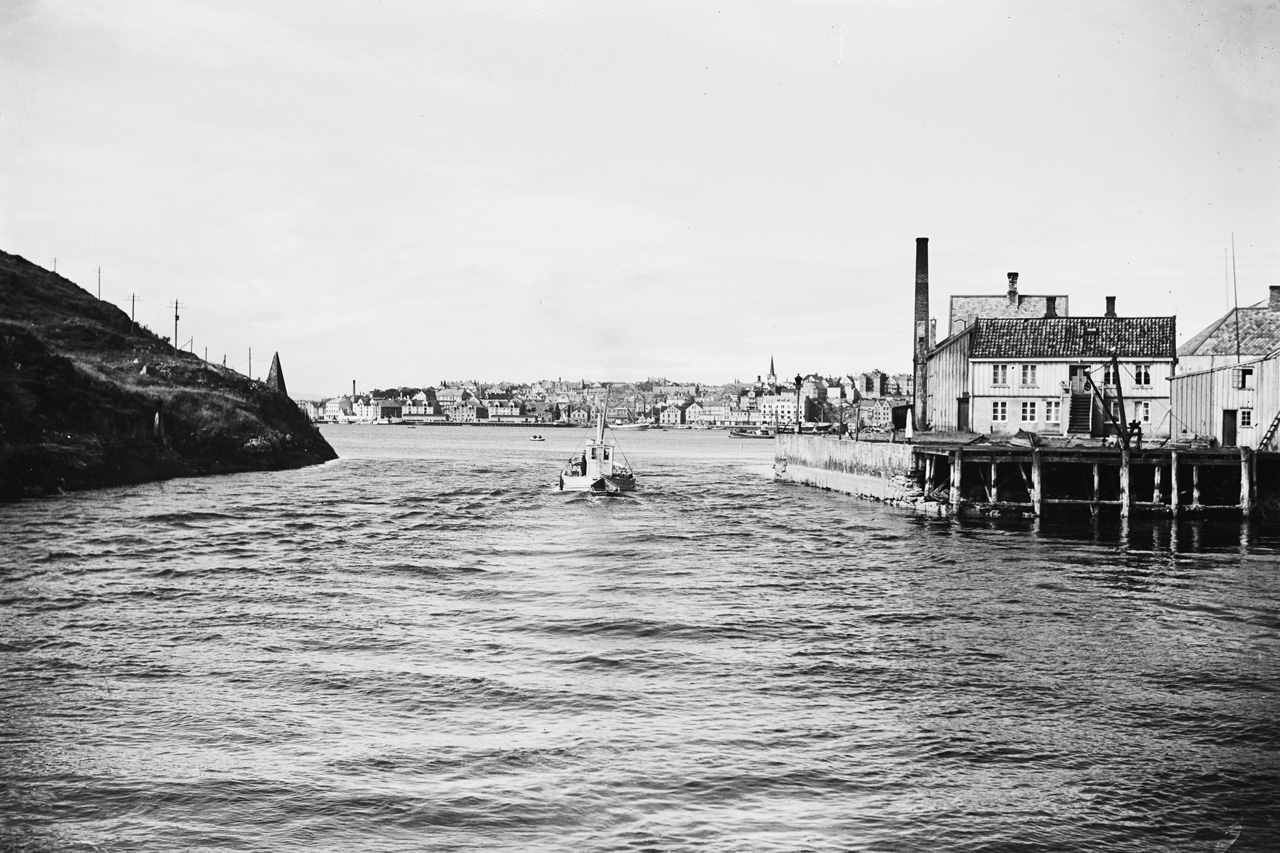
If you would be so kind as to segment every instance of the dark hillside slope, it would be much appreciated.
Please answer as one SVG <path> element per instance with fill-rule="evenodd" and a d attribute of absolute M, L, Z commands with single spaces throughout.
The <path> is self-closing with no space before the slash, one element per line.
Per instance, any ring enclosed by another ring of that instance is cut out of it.
<path fill-rule="evenodd" d="M 110 303 L 101 302 L 70 281 L 15 256 L 0 251 L 0 499 L 12 499 L 64 490 L 91 488 L 181 476 L 292 468 L 337 458 L 331 447 L 286 396 L 233 371 L 179 351 L 144 328 L 132 328 L 128 316 Z"/>

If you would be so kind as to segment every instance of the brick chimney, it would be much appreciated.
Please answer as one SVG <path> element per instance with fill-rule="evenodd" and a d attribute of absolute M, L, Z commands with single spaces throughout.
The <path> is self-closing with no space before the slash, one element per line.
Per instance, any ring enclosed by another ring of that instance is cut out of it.
<path fill-rule="evenodd" d="M 1016 307 L 1018 303 L 1018 299 L 1017 284 L 1019 276 L 1019 272 L 1007 272 L 1008 280 L 1008 285 L 1007 298 L 1009 307 Z"/>
<path fill-rule="evenodd" d="M 1280 312 L 1280 285 L 1272 285 L 1270 288 L 1269 309 L 1273 312 Z"/>
<path fill-rule="evenodd" d="M 927 380 L 926 375 L 926 365 L 929 346 L 929 285 L 928 262 L 928 237 L 917 237 L 916 243 L 915 297 L 913 339 L 913 411 L 915 428 L 924 428 L 926 423 Z"/>
<path fill-rule="evenodd" d="M 1116 317 L 1116 296 L 1106 296 L 1106 311 L 1104 316 L 1109 317 Z"/>
<path fill-rule="evenodd" d="M 1049 318 L 1053 318 L 1057 317 L 1056 304 L 1056 296 L 1046 296 L 1046 308 L 1044 317 Z"/>

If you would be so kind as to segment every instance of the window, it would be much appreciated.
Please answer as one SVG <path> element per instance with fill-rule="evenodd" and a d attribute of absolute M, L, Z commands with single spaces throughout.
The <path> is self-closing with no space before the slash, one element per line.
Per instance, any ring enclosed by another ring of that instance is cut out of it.
<path fill-rule="evenodd" d="M 993 385 L 1008 385 L 1007 368 L 1008 366 L 1004 364 L 992 364 L 992 381 Z"/>
<path fill-rule="evenodd" d="M 1254 387 L 1253 376 L 1253 368 L 1236 368 L 1233 372 L 1233 380 L 1232 387 L 1238 389 L 1249 389 Z"/>
<path fill-rule="evenodd" d="M 1112 366 L 1109 364 L 1104 367 L 1104 385 L 1114 386 L 1118 384 L 1118 378 L 1117 373 L 1113 370 Z"/>
<path fill-rule="evenodd" d="M 1138 418 L 1142 423 L 1146 424 L 1151 422 L 1151 403 L 1146 401 L 1137 403 L 1137 412 Z"/>
<path fill-rule="evenodd" d="M 1135 385 L 1142 387 L 1149 387 L 1151 384 L 1150 372 L 1151 364 L 1136 364 L 1134 368 Z"/>
<path fill-rule="evenodd" d="M 1239 409 L 1239 426 L 1242 428 L 1250 428 L 1253 426 L 1252 409 Z"/>
<path fill-rule="evenodd" d="M 1025 387 L 1028 386 L 1036 386 L 1037 367 L 1033 364 L 1023 364 L 1021 367 L 1021 385 Z"/>
<path fill-rule="evenodd" d="M 992 408 L 992 418 L 993 422 L 1004 422 L 1008 420 L 1007 415 L 1007 403 L 1004 401 L 993 401 Z"/>
<path fill-rule="evenodd" d="M 1056 424 L 1061 422 L 1061 402 L 1057 400 L 1049 400 L 1045 402 L 1045 418 L 1046 422 Z"/>
<path fill-rule="evenodd" d="M 1035 401 L 1023 401 L 1021 404 L 1021 422 L 1036 422 L 1037 406 Z"/>

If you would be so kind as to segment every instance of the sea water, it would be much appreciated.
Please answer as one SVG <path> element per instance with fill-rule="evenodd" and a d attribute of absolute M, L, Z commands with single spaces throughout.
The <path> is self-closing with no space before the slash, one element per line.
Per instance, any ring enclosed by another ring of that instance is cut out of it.
<path fill-rule="evenodd" d="M 588 431 L 483 428 L 325 426 L 341 460 L 298 471 L 192 479 L 68 495 L 0 507 L 0 849 L 46 851 L 302 850 L 1195 851 L 1280 850 L 1280 539 L 1264 524 L 1091 520 L 952 522 L 772 480 L 772 442 L 733 441 L 719 431 L 619 433 L 641 491 L 619 499 L 558 492 L 557 472 Z"/>

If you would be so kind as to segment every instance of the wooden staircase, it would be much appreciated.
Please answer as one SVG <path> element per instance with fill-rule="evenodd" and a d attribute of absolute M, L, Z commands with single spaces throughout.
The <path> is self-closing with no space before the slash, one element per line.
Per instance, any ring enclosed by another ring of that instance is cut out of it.
<path fill-rule="evenodd" d="M 1088 393 L 1072 393 L 1068 418 L 1068 434 L 1092 434 L 1092 420 L 1093 404 L 1092 395 Z"/>

